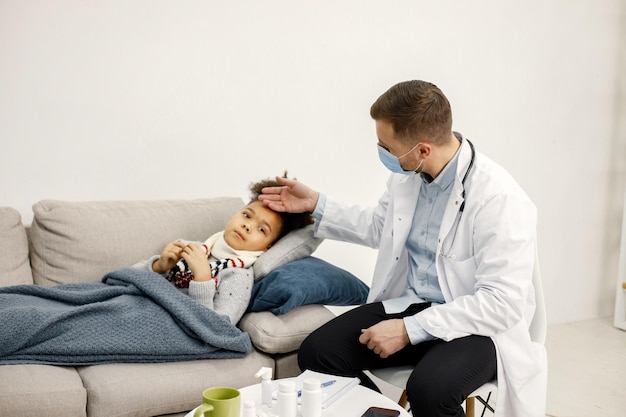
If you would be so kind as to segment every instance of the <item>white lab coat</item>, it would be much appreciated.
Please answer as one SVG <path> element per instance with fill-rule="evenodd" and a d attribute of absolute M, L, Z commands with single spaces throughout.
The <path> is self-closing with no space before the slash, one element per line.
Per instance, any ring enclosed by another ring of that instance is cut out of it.
<path fill-rule="evenodd" d="M 473 334 L 491 337 L 496 347 L 498 364 L 498 385 L 496 417 L 545 417 L 547 363 L 545 348 L 541 344 L 531 341 L 528 329 L 533 317 L 535 307 L 532 280 L 536 247 L 536 208 L 521 188 L 505 170 L 480 153 L 476 154 L 474 165 L 465 182 L 465 208 L 459 221 L 459 208 L 463 201 L 461 181 L 469 165 L 472 153 L 465 139 L 461 146 L 453 189 L 442 220 L 437 251 L 437 270 L 439 283 L 446 302 L 418 313 L 417 319 L 426 331 L 439 338 L 447 341 Z M 323 215 L 317 229 L 317 236 L 362 244 L 379 249 L 368 303 L 398 297 L 407 286 L 408 256 L 405 243 L 409 233 L 422 180 L 416 175 L 391 174 L 386 191 L 375 208 L 346 205 L 331 198 L 327 199 Z"/>

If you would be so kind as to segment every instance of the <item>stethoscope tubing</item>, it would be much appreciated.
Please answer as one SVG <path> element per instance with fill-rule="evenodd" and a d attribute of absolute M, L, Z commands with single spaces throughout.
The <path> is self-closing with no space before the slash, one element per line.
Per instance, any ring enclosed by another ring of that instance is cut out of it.
<path fill-rule="evenodd" d="M 471 159 L 465 174 L 461 182 L 462 190 L 461 197 L 462 195 L 463 201 L 459 210 L 461 214 L 464 210 L 465 202 L 465 182 L 474 165 L 475 157 L 476 153 L 475 152 L 475 148 L 471 141 L 468 140 L 470 139 L 466 139 L 470 147 L 471 151 Z"/>
<path fill-rule="evenodd" d="M 461 196 L 463 198 L 463 202 L 461 203 L 457 217 L 455 221 L 454 232 L 449 248 L 447 255 L 440 252 L 443 257 L 455 259 L 455 255 L 450 255 L 450 251 L 452 248 L 455 240 L 462 215 L 464 210 L 465 204 L 465 182 L 473 167 L 476 155 L 475 148 L 471 141 L 466 139 L 470 147 L 471 151 L 471 157 L 470 162 L 467 169 L 461 182 L 462 189 Z"/>

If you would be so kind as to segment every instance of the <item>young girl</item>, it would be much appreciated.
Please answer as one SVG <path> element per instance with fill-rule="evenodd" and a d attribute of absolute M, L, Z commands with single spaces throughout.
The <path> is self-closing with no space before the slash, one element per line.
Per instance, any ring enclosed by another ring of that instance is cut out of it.
<path fill-rule="evenodd" d="M 250 203 L 232 217 L 228 222 L 224 230 L 215 234 L 204 242 L 192 242 L 181 240 L 168 243 L 160 254 L 134 265 L 137 268 L 149 269 L 162 275 L 182 291 L 203 305 L 229 317 L 231 323 L 236 324 L 244 313 L 249 303 L 255 276 L 251 267 L 258 257 L 289 232 L 314 222 L 309 213 L 280 213 L 270 209 L 257 199 L 264 187 L 280 185 L 274 180 L 264 180 L 251 184 L 252 198 Z"/>

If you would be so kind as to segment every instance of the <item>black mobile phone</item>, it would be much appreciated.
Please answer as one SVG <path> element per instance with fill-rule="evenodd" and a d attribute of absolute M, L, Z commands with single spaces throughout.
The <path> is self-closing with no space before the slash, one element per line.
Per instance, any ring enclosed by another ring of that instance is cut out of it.
<path fill-rule="evenodd" d="M 360 417 L 396 417 L 400 415 L 400 411 L 392 409 L 377 407 L 371 407 Z"/>

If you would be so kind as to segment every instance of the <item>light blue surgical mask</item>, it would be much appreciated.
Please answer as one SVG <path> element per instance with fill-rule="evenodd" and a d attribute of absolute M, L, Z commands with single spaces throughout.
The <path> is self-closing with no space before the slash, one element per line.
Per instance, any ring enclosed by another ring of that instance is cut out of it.
<path fill-rule="evenodd" d="M 425 159 L 422 159 L 418 166 L 413 170 L 406 171 L 402 167 L 399 160 L 407 155 L 417 148 L 418 143 L 406 153 L 402 155 L 397 157 L 390 152 L 379 144 L 377 144 L 379 158 L 383 165 L 389 170 L 393 173 L 403 174 L 408 175 L 416 173 L 421 167 Z"/>

